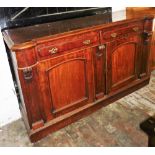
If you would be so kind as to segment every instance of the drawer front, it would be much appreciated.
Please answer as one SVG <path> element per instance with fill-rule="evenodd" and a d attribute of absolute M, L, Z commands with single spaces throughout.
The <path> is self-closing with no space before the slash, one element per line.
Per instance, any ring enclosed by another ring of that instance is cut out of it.
<path fill-rule="evenodd" d="M 122 28 L 115 30 L 108 31 L 106 32 L 102 31 L 102 37 L 104 41 L 111 41 L 115 39 L 118 39 L 122 37 L 125 37 L 130 34 L 134 33 L 138 33 L 142 32 L 143 28 L 143 25 L 141 24 L 136 24 L 138 25 L 127 26 L 129 27 Z"/>
<path fill-rule="evenodd" d="M 41 59 L 51 56 L 56 56 L 62 53 L 63 52 L 68 52 L 77 49 L 82 48 L 86 48 L 92 46 L 93 46 L 99 43 L 99 36 L 98 32 L 88 32 L 90 33 L 85 33 L 72 36 L 60 38 L 60 39 L 53 40 L 49 42 L 44 43 L 37 46 L 37 49 L 38 57 Z"/>

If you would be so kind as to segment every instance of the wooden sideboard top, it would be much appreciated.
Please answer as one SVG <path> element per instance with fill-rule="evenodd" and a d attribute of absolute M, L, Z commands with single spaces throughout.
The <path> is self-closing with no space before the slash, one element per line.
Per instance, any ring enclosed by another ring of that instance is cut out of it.
<path fill-rule="evenodd" d="M 57 37 L 68 34 L 74 33 L 82 30 L 84 31 L 86 29 L 87 31 L 93 29 L 97 29 L 102 27 L 113 26 L 119 23 L 131 22 L 132 19 L 134 21 L 144 19 L 144 17 L 127 19 L 126 16 L 126 11 L 120 11 L 112 13 L 112 18 L 110 14 L 100 14 L 78 18 L 63 20 L 55 22 L 40 24 L 31 26 L 23 27 L 12 29 L 4 30 L 2 33 L 5 41 L 11 50 L 19 50 L 30 47 L 34 46 L 37 42 L 45 41 L 46 40 L 53 37 Z M 153 16 L 149 16 L 149 18 L 153 18 Z"/>
<path fill-rule="evenodd" d="M 134 18 L 132 17 L 136 18 L 146 15 L 154 15 L 155 17 L 155 7 L 127 7 L 126 10 L 126 14 L 127 18 Z"/>

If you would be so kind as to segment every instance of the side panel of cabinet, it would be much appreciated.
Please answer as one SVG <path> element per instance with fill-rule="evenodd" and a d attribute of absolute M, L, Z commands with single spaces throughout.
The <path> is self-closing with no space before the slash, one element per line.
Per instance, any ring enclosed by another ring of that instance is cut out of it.
<path fill-rule="evenodd" d="M 152 60 L 152 70 L 155 70 L 155 28 L 154 29 L 153 36 L 151 49 L 151 53 L 152 55 L 151 54 L 152 58 L 151 56 Z M 155 25 L 153 26 L 155 27 Z"/>
<path fill-rule="evenodd" d="M 25 118 L 26 116 L 28 117 L 23 119 L 28 119 L 29 124 L 30 128 L 35 130 L 36 129 L 41 127 L 44 126 L 44 122 L 45 116 L 42 110 L 42 102 L 40 97 L 41 95 L 39 89 L 39 85 L 36 59 L 35 53 L 35 49 L 34 48 L 30 48 L 20 52 L 16 52 L 16 55 L 14 55 L 14 64 L 16 67 L 18 71 L 19 81 L 18 87 L 22 89 L 22 94 L 20 91 L 20 96 L 22 100 L 22 104 L 20 104 L 20 108 L 21 108 L 24 115 Z M 15 58 L 16 56 L 17 60 L 16 62 Z"/>
<path fill-rule="evenodd" d="M 92 57 L 89 50 L 87 49 L 88 50 L 84 50 L 65 55 L 44 61 L 39 63 L 38 68 L 40 82 L 40 86 L 42 94 L 45 112 L 47 116 L 47 120 L 49 120 L 65 113 L 73 110 L 77 108 L 93 101 L 93 88 L 92 84 L 93 80 L 92 71 Z"/>
<path fill-rule="evenodd" d="M 118 40 L 114 40 L 113 42 L 108 43 L 107 48 L 107 89 L 108 93 L 115 91 L 129 84 L 137 79 L 140 71 L 140 63 L 140 44 L 141 40 L 139 36 L 137 35 L 133 35 Z"/>
<path fill-rule="evenodd" d="M 153 58 L 154 60 L 153 56 L 154 52 L 153 53 L 154 47 L 152 37 L 152 19 L 146 19 L 144 23 L 144 27 L 143 40 L 142 52 L 141 73 L 141 77 L 149 76 L 151 72 L 151 71 L 153 68 Z"/>

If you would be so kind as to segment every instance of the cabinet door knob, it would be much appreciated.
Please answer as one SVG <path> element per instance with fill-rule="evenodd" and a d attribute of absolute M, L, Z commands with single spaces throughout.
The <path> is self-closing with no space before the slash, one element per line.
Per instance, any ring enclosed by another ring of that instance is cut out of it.
<path fill-rule="evenodd" d="M 111 36 L 112 37 L 114 38 L 117 37 L 117 33 L 112 33 Z"/>
<path fill-rule="evenodd" d="M 140 29 L 138 27 L 134 27 L 133 30 L 134 31 L 136 32 Z"/>
<path fill-rule="evenodd" d="M 83 41 L 84 46 L 85 45 L 87 45 L 91 44 L 91 40 L 87 40 Z"/>
<path fill-rule="evenodd" d="M 105 45 L 101 45 L 97 48 L 99 48 L 99 50 L 101 50 L 105 49 Z"/>
<path fill-rule="evenodd" d="M 55 47 L 51 49 L 50 48 L 49 53 L 54 54 L 58 52 L 58 48 Z"/>

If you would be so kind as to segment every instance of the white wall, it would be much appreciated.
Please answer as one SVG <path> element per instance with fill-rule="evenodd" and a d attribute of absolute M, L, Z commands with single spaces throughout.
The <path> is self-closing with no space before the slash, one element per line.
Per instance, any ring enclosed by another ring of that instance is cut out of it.
<path fill-rule="evenodd" d="M 20 114 L 18 106 L 18 102 L 16 96 L 14 92 L 15 92 L 10 70 L 9 65 L 7 58 L 6 51 L 5 53 L 5 48 L 2 37 L 1 32 L 0 33 L 0 68 L 0 127 L 6 124 L 19 118 L 20 118 Z"/>
<path fill-rule="evenodd" d="M 5 48 L 2 37 L 1 32 L 0 34 L 0 69 L 0 127 L 4 125 L 20 118 L 21 117 L 20 114 L 18 106 L 18 102 L 16 96 L 14 92 L 15 92 L 12 79 L 10 70 L 8 62 L 7 57 L 5 50 Z M 113 6 L 112 11 L 125 10 L 125 7 L 114 7 Z"/>
<path fill-rule="evenodd" d="M 119 6 L 121 7 L 112 7 L 112 11 L 115 12 L 113 11 L 125 10 L 127 8 L 123 7 Z"/>

